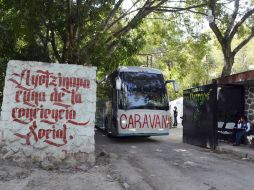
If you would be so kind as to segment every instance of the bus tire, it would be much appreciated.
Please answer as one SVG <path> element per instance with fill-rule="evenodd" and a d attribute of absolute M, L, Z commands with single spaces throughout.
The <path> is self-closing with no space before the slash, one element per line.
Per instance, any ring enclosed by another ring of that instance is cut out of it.
<path fill-rule="evenodd" d="M 105 127 L 105 131 L 107 135 L 107 136 L 111 136 L 109 132 L 109 130 L 108 119 L 106 118 L 104 123 Z"/>

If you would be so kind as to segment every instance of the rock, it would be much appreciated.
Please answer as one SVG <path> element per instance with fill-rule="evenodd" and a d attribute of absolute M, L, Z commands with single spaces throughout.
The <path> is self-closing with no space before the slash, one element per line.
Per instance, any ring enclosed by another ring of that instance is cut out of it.
<path fill-rule="evenodd" d="M 252 103 L 252 99 L 247 99 L 246 103 L 247 101 L 247 104 L 251 104 Z"/>
<path fill-rule="evenodd" d="M 88 166 L 85 164 L 83 164 L 77 167 L 79 170 L 86 171 L 88 170 Z"/>
<path fill-rule="evenodd" d="M 109 155 L 111 159 L 117 159 L 118 158 L 117 154 L 113 153 L 110 153 Z"/>
<path fill-rule="evenodd" d="M 197 166 L 197 164 L 191 161 L 187 161 L 183 163 L 185 167 L 186 166 L 188 167 L 193 166 L 191 167 Z"/>
<path fill-rule="evenodd" d="M 254 109 L 254 104 L 251 104 L 250 107 L 250 109 Z"/>
<path fill-rule="evenodd" d="M 87 162 L 90 163 L 94 164 L 96 159 L 95 160 L 95 155 L 90 153 L 88 157 Z"/>
<path fill-rule="evenodd" d="M 23 151 L 23 153 L 26 157 L 30 157 L 33 153 L 33 149 L 31 148 L 27 148 L 23 149 L 22 153 Z"/>
<path fill-rule="evenodd" d="M 129 184 L 128 185 L 125 181 L 123 184 L 123 188 L 126 189 L 128 189 L 130 187 Z"/>
<path fill-rule="evenodd" d="M 74 167 L 77 166 L 78 162 L 77 161 L 74 157 L 69 157 L 64 161 L 66 165 L 66 166 L 70 167 Z"/>
<path fill-rule="evenodd" d="M 46 170 L 52 170 L 57 168 L 57 166 L 52 162 L 47 159 L 43 159 L 45 160 L 41 162 L 41 167 Z"/>
<path fill-rule="evenodd" d="M 11 151 L 7 152 L 5 155 L 4 153 L 3 159 L 8 160 L 12 160 L 14 158 L 13 153 L 14 152 Z"/>
<path fill-rule="evenodd" d="M 35 166 L 39 166 L 39 164 L 38 163 L 34 164 L 32 162 L 30 159 L 26 158 L 21 158 L 18 160 L 13 161 L 18 165 L 16 166 L 22 167 L 29 168 L 33 165 Z"/>
<path fill-rule="evenodd" d="M 6 147 L 3 147 L 1 150 L 2 153 L 5 154 L 9 151 L 8 150 Z"/>
<path fill-rule="evenodd" d="M 88 153 L 83 152 L 79 152 L 74 154 L 74 158 L 80 162 L 86 162 L 88 159 L 88 155 L 89 157 Z"/>
<path fill-rule="evenodd" d="M 99 156 L 106 156 L 107 155 L 106 152 L 103 151 L 99 153 Z"/>
<path fill-rule="evenodd" d="M 162 150 L 160 149 L 156 149 L 156 152 L 162 152 Z"/>
<path fill-rule="evenodd" d="M 113 177 L 112 176 L 108 174 L 107 177 L 106 175 L 107 180 L 112 181 Z"/>

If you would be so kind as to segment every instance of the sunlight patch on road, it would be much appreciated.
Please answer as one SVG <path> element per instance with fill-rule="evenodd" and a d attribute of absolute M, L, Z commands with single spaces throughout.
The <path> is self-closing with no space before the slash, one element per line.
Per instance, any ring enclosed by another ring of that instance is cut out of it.
<path fill-rule="evenodd" d="M 184 161 L 184 166 L 187 167 L 194 167 L 198 165 L 197 163 L 190 161 L 186 161 L 185 163 Z"/>
<path fill-rule="evenodd" d="M 156 149 L 156 152 L 164 152 L 160 149 Z"/>
<path fill-rule="evenodd" d="M 182 149 L 174 149 L 174 151 L 179 152 L 186 152 L 188 150 Z"/>

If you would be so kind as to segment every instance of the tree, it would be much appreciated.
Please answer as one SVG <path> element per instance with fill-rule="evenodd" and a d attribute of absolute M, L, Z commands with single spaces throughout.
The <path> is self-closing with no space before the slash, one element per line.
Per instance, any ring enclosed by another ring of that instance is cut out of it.
<path fill-rule="evenodd" d="M 39 0 L 0 0 L 0 49 L 1 55 L 0 59 L 1 69 L 1 73 L 5 73 L 6 64 L 8 60 L 13 59 L 76 64 L 89 65 L 97 66 L 99 74 L 110 71 L 122 64 L 135 64 L 139 61 L 134 57 L 144 45 L 144 37 L 145 29 L 137 28 L 147 16 L 153 12 L 181 12 L 185 10 L 191 11 L 193 9 L 204 5 L 201 0 L 186 5 L 185 1 L 165 0 L 134 0 L 132 6 L 125 11 L 123 4 L 126 0 L 47 0 L 43 1 Z M 0 84 L 1 92 L 3 87 Z M 2 75 L 1 81 L 5 77 Z"/>
<path fill-rule="evenodd" d="M 3 43 L 2 49 L 9 51 L 4 56 L 15 59 L 54 62 L 74 64 L 93 65 L 105 70 L 109 70 L 130 59 L 131 56 L 137 53 L 144 43 L 143 38 L 144 30 L 137 28 L 148 15 L 155 11 L 180 12 L 184 10 L 189 10 L 202 5 L 201 0 L 180 9 L 177 8 L 186 4 L 182 1 L 173 1 L 163 0 L 159 1 L 155 0 L 134 0 L 132 6 L 126 10 L 122 6 L 126 0 L 78 0 L 74 1 L 70 0 L 48 0 L 44 1 L 36 0 L 15 0 L 11 1 L 3 0 L 0 3 L 0 26 L 1 34 L 6 34 L 2 39 L 10 39 L 12 46 L 7 46 Z"/>
<path fill-rule="evenodd" d="M 145 37 L 146 44 L 138 56 L 141 61 L 146 64 L 148 55 L 148 64 L 155 68 L 162 70 L 166 79 L 176 79 L 180 84 L 180 93 L 177 94 L 173 92 L 172 86 L 168 85 L 170 94 L 170 98 L 175 98 L 182 95 L 181 90 L 192 87 L 193 86 L 199 84 L 199 85 L 207 83 L 210 67 L 209 63 L 204 59 L 209 50 L 207 43 L 210 37 L 206 34 L 199 34 L 199 36 L 194 36 L 196 35 L 195 31 L 191 31 L 192 25 L 187 27 L 188 33 L 187 35 L 183 24 L 189 24 L 189 21 L 185 20 L 186 23 L 177 23 L 175 17 L 179 18 L 180 15 L 156 14 L 153 13 L 145 19 L 141 26 L 147 30 Z"/>
<path fill-rule="evenodd" d="M 42 54 L 39 57 L 50 60 L 55 60 L 60 63 L 66 62 L 70 63 L 90 65 L 90 64 L 99 66 L 96 57 L 102 53 L 103 60 L 107 56 L 111 57 L 114 52 L 122 45 L 122 40 L 129 37 L 131 31 L 139 26 L 139 25 L 146 16 L 155 11 L 163 11 L 176 12 L 184 10 L 189 10 L 201 5 L 185 7 L 181 9 L 177 9 L 176 1 L 160 0 L 162 1 L 152 0 L 137 0 L 133 2 L 133 6 L 125 11 L 122 6 L 125 0 L 105 0 L 101 1 L 97 0 L 78 0 L 74 1 L 70 0 L 49 0 L 45 1 L 35 0 L 16 0 L 10 1 L 4 0 L 2 4 L 6 6 L 3 12 L 11 12 L 12 17 L 19 21 L 16 27 L 19 31 L 22 27 L 20 38 L 26 43 L 25 48 L 27 51 L 22 52 L 24 59 L 32 55 L 26 55 L 26 53 L 34 49 Z M 173 5 L 165 8 L 165 5 Z M 179 4 L 184 4 L 181 0 Z M 100 51 L 95 52 L 96 49 Z M 15 17 L 12 15 L 18 15 Z"/>
<path fill-rule="evenodd" d="M 242 72 L 249 70 L 254 68 L 253 66 L 254 64 L 254 56 L 253 51 L 254 53 L 254 39 L 253 39 L 247 44 L 235 55 L 234 64 L 231 71 L 231 74 Z M 212 60 L 213 64 L 212 63 L 213 66 L 210 71 L 210 73 L 211 79 L 220 77 L 222 69 L 223 69 L 224 61 L 223 54 L 221 50 L 221 47 L 216 37 L 213 37 L 211 41 L 209 41 L 210 50 L 209 51 L 209 59 Z M 239 38 L 241 39 L 236 39 L 232 42 L 232 46 L 235 47 L 244 39 Z"/>
<path fill-rule="evenodd" d="M 221 76 L 223 77 L 229 75 L 230 75 L 234 62 L 235 56 L 239 51 L 241 49 L 254 37 L 254 21 L 253 17 L 254 13 L 254 9 L 253 4 L 249 1 L 245 1 L 250 3 L 248 4 L 240 4 L 240 0 L 229 1 L 225 0 L 226 1 L 208 0 L 208 6 L 212 14 L 209 15 L 211 18 L 209 25 L 219 42 L 222 49 L 223 54 L 224 58 L 224 65 Z M 232 42 L 238 35 L 242 40 L 236 47 L 232 47 Z M 233 7 L 233 11 L 230 15 L 228 9 L 227 5 L 234 3 Z"/>

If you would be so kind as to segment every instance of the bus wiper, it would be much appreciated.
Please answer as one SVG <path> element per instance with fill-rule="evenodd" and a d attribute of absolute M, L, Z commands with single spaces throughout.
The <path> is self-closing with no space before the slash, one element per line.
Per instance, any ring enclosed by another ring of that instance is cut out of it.
<path fill-rule="evenodd" d="M 136 106 L 128 107 L 128 109 L 145 109 L 160 110 L 169 110 L 169 106 L 162 106 L 148 105 L 141 105 L 143 106 L 139 105 L 141 106 Z"/>

